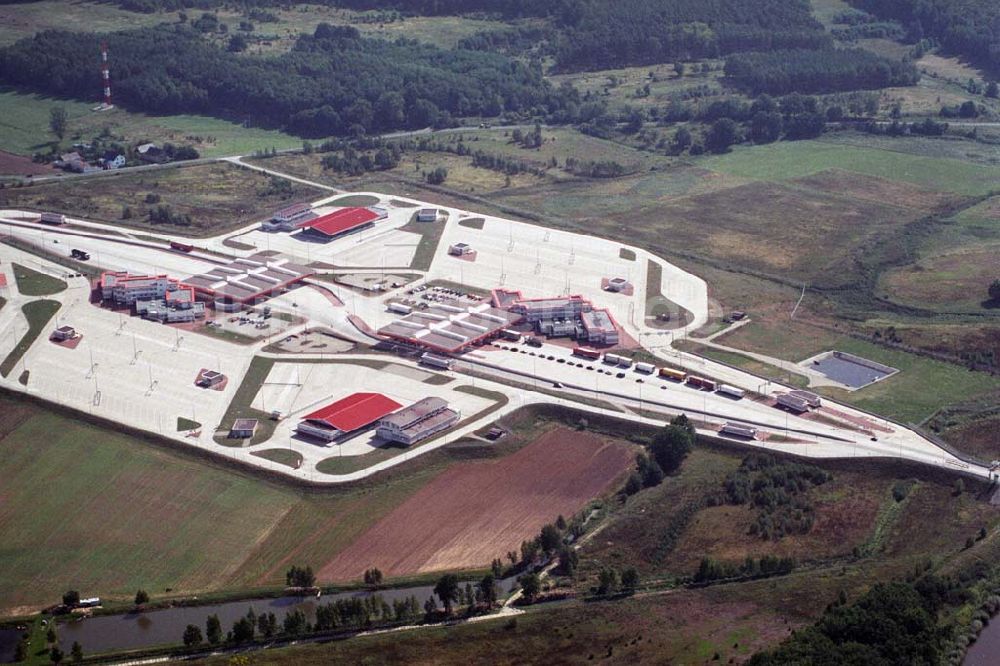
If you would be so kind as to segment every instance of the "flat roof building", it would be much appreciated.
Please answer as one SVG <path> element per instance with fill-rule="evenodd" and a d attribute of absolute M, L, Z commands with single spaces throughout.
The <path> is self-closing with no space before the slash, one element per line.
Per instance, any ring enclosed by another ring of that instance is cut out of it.
<path fill-rule="evenodd" d="M 255 255 L 248 258 L 237 259 L 224 266 L 217 266 L 204 273 L 192 276 L 184 280 L 184 284 L 194 288 L 197 292 L 207 297 L 214 299 L 216 307 L 223 310 L 235 309 L 283 291 L 293 284 L 299 282 L 313 273 L 313 269 L 282 259 L 277 259 Z"/>
<path fill-rule="evenodd" d="M 582 313 L 580 317 L 587 341 L 598 344 L 615 345 L 619 343 L 619 331 L 612 315 L 604 308 Z"/>
<path fill-rule="evenodd" d="M 194 301 L 194 291 L 179 281 L 164 274 L 156 275 L 133 275 L 126 272 L 103 272 L 100 277 L 98 284 L 103 302 L 112 302 L 118 306 L 130 306 L 140 300 L 167 299 L 171 299 L 174 304 Z"/>
<path fill-rule="evenodd" d="M 297 203 L 279 210 L 274 213 L 271 218 L 262 224 L 263 231 L 294 231 L 299 224 L 307 222 L 316 218 L 316 214 L 312 212 L 312 206 L 308 203 Z"/>
<path fill-rule="evenodd" d="M 76 337 L 76 332 L 73 327 L 64 325 L 55 329 L 50 337 L 52 340 L 59 341 L 71 340 Z"/>
<path fill-rule="evenodd" d="M 437 220 L 438 210 L 434 208 L 423 208 L 418 210 L 416 217 L 416 222 L 434 222 Z"/>
<path fill-rule="evenodd" d="M 472 253 L 473 249 L 469 244 L 462 242 L 458 242 L 449 246 L 448 251 L 449 254 L 455 256 L 463 256 Z"/>
<path fill-rule="evenodd" d="M 336 401 L 306 415 L 296 427 L 298 433 L 319 439 L 326 442 L 331 442 L 343 436 L 361 429 L 370 425 L 401 407 L 399 403 L 379 393 L 358 392 Z"/>
<path fill-rule="evenodd" d="M 258 420 L 254 419 L 236 419 L 231 428 L 228 437 L 231 439 L 248 439 L 254 437 L 258 424 Z"/>
<path fill-rule="evenodd" d="M 394 321 L 378 330 L 379 335 L 444 353 L 456 353 L 500 335 L 500 331 L 523 319 L 521 315 L 491 307 L 485 303 L 466 306 L 460 306 L 435 303 L 426 309 L 417 311 Z"/>
<path fill-rule="evenodd" d="M 427 397 L 407 407 L 381 419 L 378 426 L 377 435 L 386 440 L 409 445 L 427 438 L 450 427 L 461 418 L 460 412 L 449 408 L 448 404 L 444 399 L 437 397 Z"/>

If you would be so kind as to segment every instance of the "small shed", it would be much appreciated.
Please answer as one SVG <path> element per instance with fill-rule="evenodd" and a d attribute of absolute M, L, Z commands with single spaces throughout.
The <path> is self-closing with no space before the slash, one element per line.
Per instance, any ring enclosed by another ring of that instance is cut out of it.
<path fill-rule="evenodd" d="M 229 439 L 248 439 L 254 437 L 259 422 L 255 419 L 236 419 L 228 435 Z"/>
<path fill-rule="evenodd" d="M 71 326 L 64 326 L 59 327 L 52 332 L 51 339 L 55 341 L 63 341 L 70 340 L 76 337 L 76 330 Z"/>
<path fill-rule="evenodd" d="M 438 215 L 438 210 L 434 208 L 422 208 L 417 211 L 416 218 L 416 222 L 436 222 Z"/>

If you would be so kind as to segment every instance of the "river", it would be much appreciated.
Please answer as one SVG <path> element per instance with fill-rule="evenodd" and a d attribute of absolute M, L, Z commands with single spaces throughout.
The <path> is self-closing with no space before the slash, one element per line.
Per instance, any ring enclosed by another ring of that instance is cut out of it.
<path fill-rule="evenodd" d="M 340 599 L 364 598 L 378 593 L 388 603 L 416 596 L 421 608 L 427 599 L 433 595 L 433 585 L 379 590 L 375 592 L 360 590 L 323 595 L 319 597 L 296 597 L 260 598 L 198 606 L 175 607 L 139 612 L 97 616 L 79 620 L 59 623 L 57 629 L 61 646 L 67 651 L 74 641 L 79 642 L 85 654 L 132 650 L 172 644 L 180 644 L 184 629 L 190 624 L 198 626 L 204 634 L 206 618 L 213 614 L 218 615 L 224 633 L 251 608 L 258 615 L 263 612 L 273 612 L 280 626 L 285 615 L 295 610 L 302 610 L 310 621 L 314 620 L 316 606 Z M 0 630 L 0 662 L 11 662 L 20 633 L 12 630 Z M 501 590 L 507 591 L 515 584 L 513 578 L 500 581 Z"/>
<path fill-rule="evenodd" d="M 997 616 L 987 625 L 983 629 L 979 635 L 977 641 L 970 646 L 963 662 L 963 666 L 996 666 L 1000 661 L 1000 616 Z"/>

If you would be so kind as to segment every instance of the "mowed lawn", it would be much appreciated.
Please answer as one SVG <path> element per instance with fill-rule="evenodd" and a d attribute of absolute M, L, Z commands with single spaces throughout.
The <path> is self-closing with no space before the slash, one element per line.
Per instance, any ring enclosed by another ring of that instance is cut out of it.
<path fill-rule="evenodd" d="M 290 564 L 318 566 L 426 482 L 432 471 L 422 471 L 369 488 L 313 494 L 269 483 L 16 400 L 0 396 L 0 532 L 5 536 L 0 551 L 0 616 L 56 602 L 66 589 L 78 589 L 84 594 L 128 601 L 140 587 L 156 598 L 172 587 L 172 594 L 202 593 L 227 587 L 281 585 Z"/>
<path fill-rule="evenodd" d="M 769 146 L 739 147 L 724 155 L 712 156 L 700 161 L 698 165 L 729 175 L 762 180 L 787 180 L 805 176 L 829 169 L 840 169 L 910 183 L 933 190 L 946 191 L 964 195 L 980 195 L 992 191 L 1000 180 L 1000 168 L 983 166 L 952 159 L 917 156 L 894 151 L 843 145 L 819 141 L 778 142 Z"/>

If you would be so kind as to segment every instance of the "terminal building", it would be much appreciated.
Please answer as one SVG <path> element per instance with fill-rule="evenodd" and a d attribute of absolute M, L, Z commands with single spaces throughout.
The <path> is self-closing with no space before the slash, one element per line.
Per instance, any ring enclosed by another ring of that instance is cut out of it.
<path fill-rule="evenodd" d="M 461 413 L 448 407 L 447 401 L 438 397 L 428 397 L 379 420 L 377 435 L 386 440 L 400 443 L 408 446 L 449 428 L 461 418 Z"/>
<path fill-rule="evenodd" d="M 283 293 L 294 284 L 298 283 L 313 273 L 312 269 L 283 259 L 256 256 L 237 259 L 227 265 L 215 267 L 205 273 L 192 276 L 184 280 L 184 285 L 189 285 L 200 295 L 213 301 L 216 308 L 223 311 L 237 311 L 258 301 L 277 294 Z"/>
<path fill-rule="evenodd" d="M 296 428 L 297 433 L 320 440 L 328 444 L 370 426 L 400 408 L 400 404 L 384 395 L 370 392 L 358 392 L 329 404 L 304 416 Z"/>
<path fill-rule="evenodd" d="M 522 320 L 522 315 L 497 308 L 485 303 L 462 306 L 435 303 L 424 309 L 415 311 L 394 321 L 378 330 L 378 335 L 433 351 L 445 353 L 459 353 L 500 336 L 502 330 Z"/>
<path fill-rule="evenodd" d="M 102 301 L 119 307 L 130 306 L 141 300 L 165 299 L 170 292 L 188 289 L 179 280 L 169 277 L 165 274 L 157 275 L 133 275 L 126 272 L 103 272 L 99 280 L 98 285 Z"/>
<path fill-rule="evenodd" d="M 384 208 L 374 207 L 353 207 L 341 208 L 333 212 L 297 223 L 296 227 L 303 230 L 300 235 L 306 238 L 327 242 L 335 238 L 358 232 L 371 227 L 378 221 L 385 219 L 388 214 Z"/>
<path fill-rule="evenodd" d="M 620 342 L 619 328 L 613 317 L 607 309 L 594 308 L 593 303 L 580 295 L 571 295 L 552 298 L 524 299 L 520 291 L 497 289 L 492 292 L 492 299 L 494 306 L 507 308 L 512 312 L 521 314 L 527 322 L 533 325 L 538 333 L 550 337 L 570 337 L 596 345 L 616 345 Z"/>

